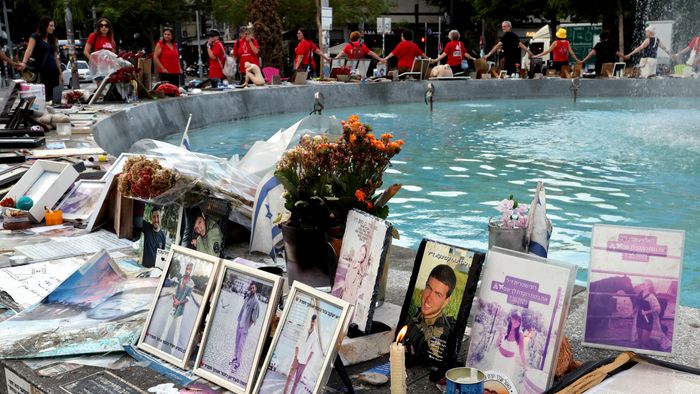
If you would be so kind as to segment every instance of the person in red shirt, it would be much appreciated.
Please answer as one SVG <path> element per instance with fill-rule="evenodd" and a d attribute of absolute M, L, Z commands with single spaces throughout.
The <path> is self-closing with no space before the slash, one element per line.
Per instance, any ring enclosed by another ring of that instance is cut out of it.
<path fill-rule="evenodd" d="M 557 38 L 550 46 L 547 50 L 531 58 L 541 58 L 541 57 L 551 52 L 553 53 L 553 68 L 558 71 L 561 71 L 562 66 L 569 66 L 569 54 L 574 58 L 576 62 L 579 62 L 568 41 L 566 40 L 567 36 L 567 30 L 561 27 L 556 33 Z"/>
<path fill-rule="evenodd" d="M 397 69 L 399 74 L 412 71 L 413 64 L 416 57 L 427 59 L 429 58 L 413 41 L 413 33 L 409 30 L 404 30 L 401 35 L 401 41 L 390 54 L 384 58 L 385 61 L 393 57 L 397 57 L 398 61 Z"/>
<path fill-rule="evenodd" d="M 111 22 L 106 18 L 100 18 L 97 22 L 95 31 L 89 35 L 84 50 L 84 54 L 89 63 L 91 53 L 104 49 L 116 53 L 116 43 L 114 39 L 114 35 Z"/>
<path fill-rule="evenodd" d="M 240 27 L 240 39 L 235 42 L 234 47 L 232 51 L 232 55 L 238 63 L 239 67 L 239 71 L 242 77 L 246 75 L 246 70 L 245 63 L 255 64 L 260 68 L 260 63 L 258 55 L 259 51 L 259 45 L 256 39 L 252 36 L 248 27 Z"/>
<path fill-rule="evenodd" d="M 298 71 L 308 71 L 307 78 L 310 79 L 314 76 L 316 64 L 313 55 L 315 53 L 328 62 L 332 60 L 327 56 L 309 39 L 309 33 L 304 29 L 300 28 L 297 33 L 297 38 L 299 43 L 295 49 L 295 54 L 294 69 Z"/>
<path fill-rule="evenodd" d="M 680 56 L 688 52 L 690 52 L 689 58 L 686 60 L 686 64 L 693 66 L 696 72 L 700 72 L 700 35 L 698 35 L 691 40 L 686 48 L 683 49 L 672 56 L 675 61 Z"/>
<path fill-rule="evenodd" d="M 179 60 L 179 54 L 177 46 L 174 40 L 173 30 L 169 27 L 165 27 L 163 30 L 163 38 L 157 44 L 155 48 L 153 57 L 159 77 L 160 81 L 170 83 L 176 86 L 180 86 L 180 76 L 182 72 Z"/>
<path fill-rule="evenodd" d="M 209 78 L 211 81 L 211 86 L 214 88 L 218 87 L 219 82 L 224 78 L 223 70 L 223 66 L 225 63 L 225 50 L 223 45 L 219 38 L 220 34 L 218 30 L 212 28 L 208 33 L 209 38 L 207 42 L 207 51 L 209 59 Z"/>
<path fill-rule="evenodd" d="M 351 60 L 357 60 L 364 59 L 367 55 L 373 58 L 379 62 L 383 62 L 382 58 L 370 50 L 365 44 L 360 41 L 361 35 L 358 31 L 354 31 L 349 35 L 350 41 L 344 48 L 343 51 L 336 55 L 335 59 L 341 58 L 347 56 Z"/>
<path fill-rule="evenodd" d="M 456 30 L 451 30 L 448 35 L 451 41 L 446 44 L 442 54 L 440 54 L 433 62 L 438 62 L 447 56 L 447 63 L 452 70 L 453 74 L 455 74 L 465 71 L 462 67 L 462 59 L 469 59 L 476 62 L 476 59 L 467 53 L 465 45 L 460 40 L 460 33 Z"/>

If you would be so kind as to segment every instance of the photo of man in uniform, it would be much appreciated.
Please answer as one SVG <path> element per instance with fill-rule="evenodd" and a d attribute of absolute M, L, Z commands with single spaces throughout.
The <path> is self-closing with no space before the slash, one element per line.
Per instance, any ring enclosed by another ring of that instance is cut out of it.
<path fill-rule="evenodd" d="M 213 256 L 220 257 L 222 252 L 222 247 L 223 237 L 218 218 L 213 217 L 210 215 L 206 215 L 200 207 L 185 209 L 184 222 L 181 226 L 182 235 L 181 236 L 181 245 Z"/>
<path fill-rule="evenodd" d="M 311 361 L 313 356 L 317 353 L 316 349 L 319 343 L 319 337 L 316 329 L 316 322 L 317 316 L 315 313 L 311 318 L 308 331 L 300 338 L 295 347 L 295 353 L 292 365 L 289 371 L 283 392 L 283 394 L 287 394 L 287 390 L 290 383 L 293 379 L 292 388 L 289 394 L 295 394 L 296 392 L 298 383 L 300 382 L 306 367 Z"/>
<path fill-rule="evenodd" d="M 144 238 L 143 243 L 142 265 L 146 268 L 151 268 L 155 266 L 155 261 L 158 248 L 159 249 L 165 249 L 166 243 L 166 235 L 161 226 L 161 208 L 158 206 L 154 206 L 151 211 L 150 222 L 144 220 L 143 227 L 143 234 Z"/>
<path fill-rule="evenodd" d="M 447 341 L 455 327 L 456 320 L 452 317 L 446 315 L 444 311 L 456 286 L 457 280 L 454 270 L 448 265 L 441 264 L 434 267 L 430 273 L 421 296 L 421 304 L 415 315 L 411 317 L 408 323 L 408 330 L 404 342 L 407 346 L 407 358 L 413 363 L 424 363 L 430 360 L 439 362 L 443 360 L 446 349 Z"/>
<path fill-rule="evenodd" d="M 259 316 L 259 302 L 257 296 L 257 286 L 255 282 L 251 282 L 248 287 L 248 290 L 244 296 L 243 305 L 238 315 L 236 334 L 235 349 L 234 357 L 231 363 L 231 371 L 234 372 L 240 367 L 241 361 L 241 354 L 247 338 L 249 329 L 255 324 Z"/>

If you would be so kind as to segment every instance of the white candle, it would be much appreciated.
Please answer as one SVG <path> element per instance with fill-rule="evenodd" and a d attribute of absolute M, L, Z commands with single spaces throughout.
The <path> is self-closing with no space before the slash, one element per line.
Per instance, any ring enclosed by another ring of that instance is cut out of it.
<path fill-rule="evenodd" d="M 408 328 L 405 326 L 399 333 L 397 337 L 397 342 L 392 343 L 390 346 L 390 366 L 391 388 L 391 394 L 407 394 L 406 379 L 405 356 L 405 346 L 400 342 Z"/>

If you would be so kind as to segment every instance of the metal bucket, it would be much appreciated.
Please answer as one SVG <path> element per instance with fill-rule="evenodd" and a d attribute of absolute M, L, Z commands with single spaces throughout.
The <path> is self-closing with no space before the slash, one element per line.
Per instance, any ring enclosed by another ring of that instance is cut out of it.
<path fill-rule="evenodd" d="M 484 390 L 484 384 L 486 376 L 483 372 L 477 369 L 468 367 L 459 367 L 451 369 L 446 372 L 447 387 L 446 394 L 483 394 Z"/>
<path fill-rule="evenodd" d="M 490 221 L 488 225 L 489 235 L 489 239 L 488 248 L 490 249 L 495 246 L 520 252 L 527 252 L 527 228 L 504 228 Z"/>

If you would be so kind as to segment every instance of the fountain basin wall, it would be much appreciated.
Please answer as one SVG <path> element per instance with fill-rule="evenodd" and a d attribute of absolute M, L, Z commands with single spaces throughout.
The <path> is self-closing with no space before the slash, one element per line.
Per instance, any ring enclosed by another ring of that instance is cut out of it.
<path fill-rule="evenodd" d="M 540 80 L 466 80 L 444 81 L 414 81 L 385 83 L 292 85 L 231 90 L 219 93 L 158 100 L 127 107 L 97 123 L 93 129 L 93 135 L 98 145 L 111 154 L 116 155 L 127 151 L 134 142 L 146 138 L 156 139 L 168 134 L 184 130 L 189 114 L 193 115 L 190 128 L 194 129 L 250 117 L 272 115 L 290 112 L 309 112 L 313 109 L 314 93 L 318 91 L 324 95 L 326 108 L 352 107 L 358 105 L 377 105 L 416 102 L 423 101 L 428 82 L 434 84 L 434 105 L 439 106 L 441 101 L 477 99 L 519 99 L 560 97 L 564 100 L 572 101 L 572 81 L 563 79 L 544 79 Z M 684 79 L 667 79 L 645 80 L 630 79 L 593 80 L 581 79 L 577 97 L 661 96 L 700 97 L 700 80 Z"/>

